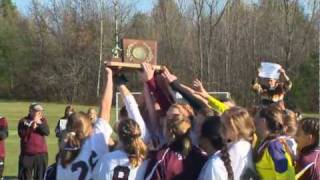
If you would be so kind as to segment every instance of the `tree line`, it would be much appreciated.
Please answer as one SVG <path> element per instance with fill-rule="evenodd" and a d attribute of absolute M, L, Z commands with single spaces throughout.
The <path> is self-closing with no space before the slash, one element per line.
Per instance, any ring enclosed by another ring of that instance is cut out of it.
<path fill-rule="evenodd" d="M 134 4 L 139 5 L 139 1 L 128 1 L 120 0 L 119 11 L 119 34 L 121 38 L 152 39 L 158 41 L 158 64 L 166 65 L 185 83 L 190 84 L 195 77 L 201 79 L 208 90 L 213 91 L 229 91 L 234 99 L 241 105 L 250 105 L 258 102 L 258 98 L 250 89 L 251 80 L 257 75 L 257 69 L 262 61 L 266 60 L 281 64 L 286 70 L 293 82 L 293 90 L 288 94 L 287 102 L 289 106 L 301 108 L 306 111 L 317 111 L 319 102 L 319 66 L 318 62 L 319 52 L 320 2 L 316 0 L 309 0 L 307 4 L 301 5 L 298 0 L 260 0 L 256 1 L 238 0 L 156 0 L 151 10 L 146 12 L 137 11 Z M 115 44 L 114 13 L 113 2 L 109 0 L 51 0 L 45 1 L 33 0 L 26 14 L 21 14 L 10 0 L 0 0 L 0 96 L 4 98 L 25 99 L 52 101 L 60 101 L 68 103 L 95 103 L 98 99 L 96 93 L 98 81 L 104 82 L 103 76 L 98 80 L 101 19 L 103 23 L 103 56 L 104 60 L 111 57 L 111 50 Z M 130 78 L 130 85 L 133 90 L 140 91 L 141 87 L 134 78 Z"/>

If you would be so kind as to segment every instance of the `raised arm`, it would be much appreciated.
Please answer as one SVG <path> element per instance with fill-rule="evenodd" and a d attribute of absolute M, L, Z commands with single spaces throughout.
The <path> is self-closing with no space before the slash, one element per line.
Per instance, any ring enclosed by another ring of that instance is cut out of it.
<path fill-rule="evenodd" d="M 144 84 L 144 91 L 143 93 L 147 109 L 149 118 L 149 122 L 151 127 L 149 127 L 149 131 L 150 130 L 153 132 L 157 131 L 157 117 L 156 112 L 157 114 L 155 107 L 155 102 L 154 102 L 150 93 L 150 91 L 147 85 L 148 84 Z"/>
<path fill-rule="evenodd" d="M 164 68 L 163 76 L 165 77 L 170 84 L 171 88 L 176 91 L 180 93 L 188 102 L 195 110 L 199 110 L 203 108 L 206 108 L 207 106 L 204 102 L 199 99 L 190 91 L 186 88 L 183 87 L 177 79 L 177 78 L 175 75 L 171 74 L 167 68 Z"/>
<path fill-rule="evenodd" d="M 100 112 L 99 114 L 100 118 L 101 118 L 108 122 L 110 121 L 111 115 L 112 100 L 113 94 L 113 84 L 112 71 L 110 68 L 106 68 L 107 81 L 105 85 L 104 91 L 101 102 L 100 108 Z"/>
<path fill-rule="evenodd" d="M 279 70 L 284 83 L 285 92 L 286 91 L 290 91 L 292 87 L 292 82 L 288 76 L 287 77 L 286 71 L 282 68 Z"/>
<path fill-rule="evenodd" d="M 207 91 L 205 89 L 202 84 L 202 82 L 197 79 L 195 79 L 193 85 L 197 91 L 196 94 L 197 94 L 208 100 L 208 104 L 210 107 L 211 108 L 219 113 L 222 113 L 228 109 L 229 109 L 227 105 L 225 105 L 225 104 L 214 97 L 209 95 Z"/>
<path fill-rule="evenodd" d="M 118 86 L 118 88 L 119 90 L 124 103 L 127 111 L 128 113 L 128 117 L 132 119 L 138 123 L 141 130 L 141 136 L 145 143 L 148 143 L 149 139 L 150 141 L 150 136 L 143 119 L 139 110 L 138 105 L 134 97 L 129 90 L 124 84 L 122 84 Z"/>
<path fill-rule="evenodd" d="M 158 85 L 155 79 L 154 74 L 155 70 L 154 69 L 151 65 L 146 63 L 142 63 L 143 69 L 143 74 L 142 76 L 144 81 L 148 86 L 149 90 L 152 92 L 162 111 L 166 112 L 168 110 L 172 103 L 169 101 L 167 97 Z"/>

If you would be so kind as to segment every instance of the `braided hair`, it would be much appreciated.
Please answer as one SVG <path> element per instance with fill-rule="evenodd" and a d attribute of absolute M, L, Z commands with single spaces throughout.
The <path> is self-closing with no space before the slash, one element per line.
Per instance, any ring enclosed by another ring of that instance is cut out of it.
<path fill-rule="evenodd" d="M 201 132 L 201 136 L 207 138 L 211 144 L 216 150 L 220 150 L 221 159 L 223 162 L 227 171 L 228 175 L 228 179 L 232 180 L 234 179 L 234 175 L 229 154 L 228 151 L 227 146 L 220 133 L 221 121 L 219 116 L 210 116 L 209 118 L 208 116 L 202 126 Z"/>

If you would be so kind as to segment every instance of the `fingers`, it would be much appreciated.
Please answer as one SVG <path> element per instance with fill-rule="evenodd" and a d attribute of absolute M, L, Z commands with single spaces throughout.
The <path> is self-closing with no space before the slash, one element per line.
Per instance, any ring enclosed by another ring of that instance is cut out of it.
<path fill-rule="evenodd" d="M 143 62 L 142 65 L 143 71 L 146 72 L 148 71 L 147 63 Z"/>

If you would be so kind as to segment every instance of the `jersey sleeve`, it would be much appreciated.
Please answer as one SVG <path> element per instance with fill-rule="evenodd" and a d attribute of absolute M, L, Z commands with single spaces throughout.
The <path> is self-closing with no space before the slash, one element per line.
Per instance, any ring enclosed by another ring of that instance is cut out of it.
<path fill-rule="evenodd" d="M 138 123 L 141 130 L 141 137 L 146 144 L 148 143 L 150 139 L 150 135 L 146 126 L 145 122 L 142 117 L 138 107 L 138 105 L 133 95 L 127 95 L 129 96 L 125 96 L 124 101 L 126 109 L 128 113 L 128 117 L 132 119 Z"/>
<path fill-rule="evenodd" d="M 208 101 L 209 106 L 216 111 L 220 113 L 223 113 L 224 111 L 228 110 L 228 107 L 222 102 L 215 98 L 211 96 L 209 96 Z"/>
<path fill-rule="evenodd" d="M 98 118 L 95 124 L 94 131 L 93 136 L 92 134 L 93 148 L 99 157 L 100 156 L 109 151 L 108 146 L 108 140 L 109 140 L 111 136 L 113 131 L 111 127 L 108 122 L 101 118 Z"/>

